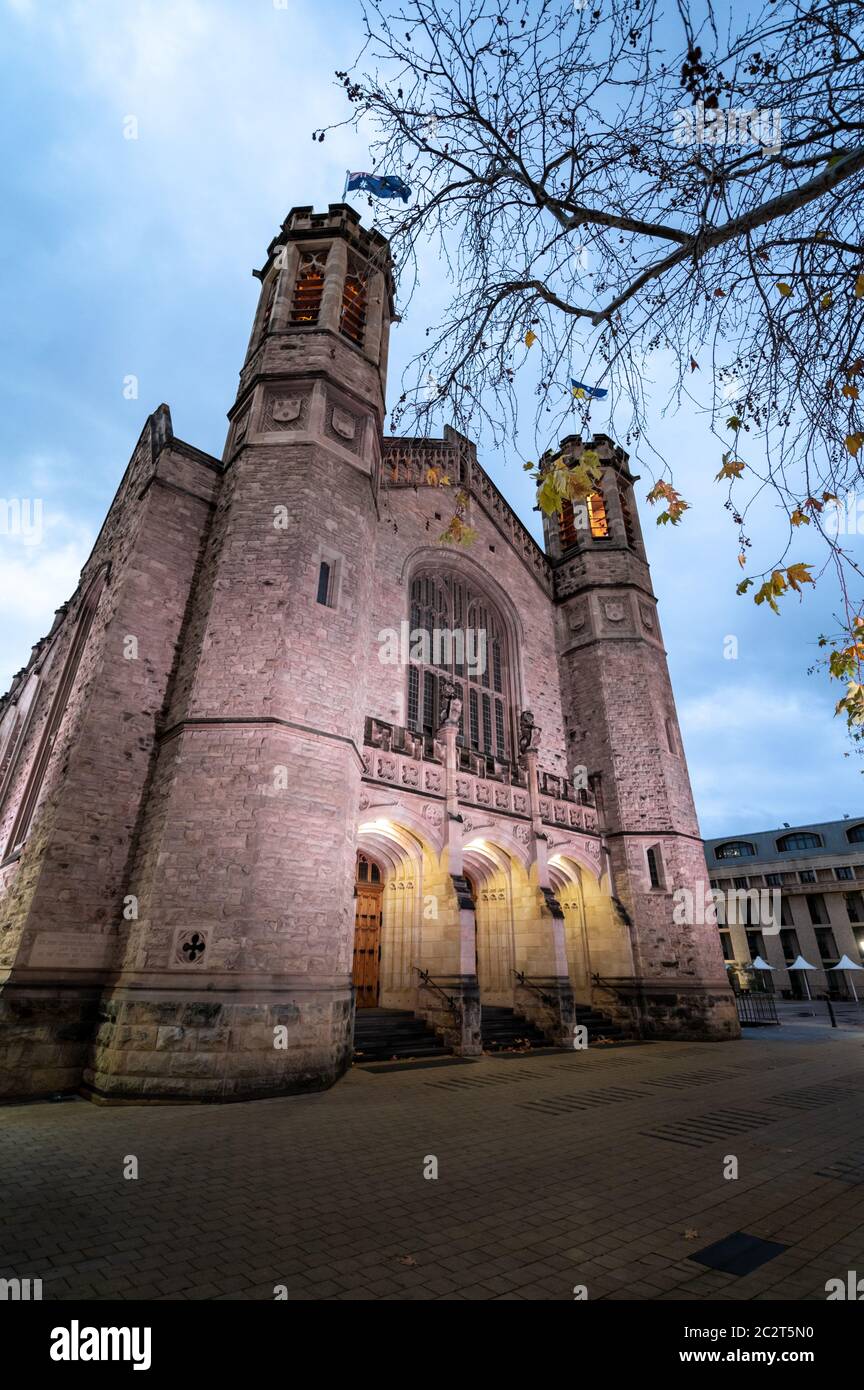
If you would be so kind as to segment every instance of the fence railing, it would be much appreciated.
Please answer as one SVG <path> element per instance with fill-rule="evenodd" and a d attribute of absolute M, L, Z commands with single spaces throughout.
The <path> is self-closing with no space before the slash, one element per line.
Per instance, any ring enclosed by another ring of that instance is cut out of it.
<path fill-rule="evenodd" d="M 762 993 L 748 992 L 736 993 L 736 1002 L 739 1022 L 744 1025 L 757 1026 L 761 1025 L 778 1024 L 779 1020 L 775 1001 L 772 995 Z"/>

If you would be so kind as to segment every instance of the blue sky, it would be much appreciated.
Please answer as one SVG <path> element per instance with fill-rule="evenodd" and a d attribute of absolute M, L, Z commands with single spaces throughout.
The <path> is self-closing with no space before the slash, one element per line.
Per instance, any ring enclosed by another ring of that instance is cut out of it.
<path fill-rule="evenodd" d="M 355 3 L 263 0 L 0 0 L 0 162 L 4 216 L 0 228 L 2 290 L 0 496 L 43 501 L 43 540 L 0 534 L 0 690 L 71 593 L 148 412 L 166 400 L 179 436 L 219 456 L 256 301 L 257 282 L 250 276 L 290 206 L 340 201 L 345 169 L 369 167 L 366 141 L 350 131 L 313 144 L 310 132 L 346 113 L 333 71 L 348 66 L 360 45 L 359 10 Z M 639 484 L 640 506 L 702 831 L 709 836 L 862 814 L 861 774 L 832 709 L 838 695 L 821 676 L 806 676 L 819 632 L 832 629 L 838 596 L 826 577 L 801 605 L 787 601 L 782 619 L 736 596 L 735 533 L 717 497 L 717 446 L 693 408 L 660 415 L 666 397 L 664 363 L 646 365 L 658 382 L 654 446 L 674 463 L 680 489 L 693 507 L 677 530 L 656 527 Z M 392 340 L 390 395 L 446 292 L 438 258 L 431 255 L 420 264 L 424 282 Z M 483 448 L 480 457 L 497 484 L 539 537 L 531 487 L 518 461 Z M 138 377 L 138 399 L 124 398 L 124 378 Z M 739 640 L 738 660 L 725 660 L 726 636 Z M 138 121 L 138 139 L 123 138 L 131 115 Z M 766 547 L 759 566 L 775 559 Z M 598 412 L 594 428 L 609 428 Z"/>

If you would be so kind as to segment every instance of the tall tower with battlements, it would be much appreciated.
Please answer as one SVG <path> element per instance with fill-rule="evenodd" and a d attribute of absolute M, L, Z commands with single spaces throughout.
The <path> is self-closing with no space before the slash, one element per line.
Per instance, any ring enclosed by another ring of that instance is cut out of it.
<path fill-rule="evenodd" d="M 271 1093 L 335 1080 L 350 1059 L 355 826 L 361 774 L 367 661 L 366 616 L 371 606 L 388 334 L 394 308 L 388 246 L 346 205 L 333 205 L 325 215 L 295 208 L 268 249 L 254 327 L 230 420 L 222 488 L 199 573 L 128 888 L 138 898 L 139 915 L 112 988 L 87 1084 L 100 1096 L 183 1096 L 208 1099 Z"/>
<path fill-rule="evenodd" d="M 618 909 L 631 931 L 634 978 L 601 980 L 599 988 L 609 1008 L 639 1017 L 642 1035 L 736 1036 L 737 1024 L 716 931 L 697 909 L 707 892 L 705 861 L 634 494 L 635 481 L 625 452 L 604 435 L 585 442 L 573 435 L 561 441 L 560 454 L 574 463 L 589 446 L 600 456 L 602 472 L 598 488 L 584 505 L 566 503 L 562 514 L 545 519 L 546 545 L 554 565 L 558 655 L 567 756 L 571 774 L 583 767 L 597 795 Z M 698 907 L 690 914 L 685 896 L 672 897 L 679 888 L 688 890 Z"/>

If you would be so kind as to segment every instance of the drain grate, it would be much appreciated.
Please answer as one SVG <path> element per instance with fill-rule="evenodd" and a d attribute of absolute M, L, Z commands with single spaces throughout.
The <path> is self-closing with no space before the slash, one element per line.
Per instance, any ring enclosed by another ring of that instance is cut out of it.
<path fill-rule="evenodd" d="M 767 1103 L 776 1104 L 802 1111 L 813 1110 L 829 1104 L 840 1104 L 848 1099 L 848 1090 L 844 1087 L 836 1085 L 816 1086 L 787 1091 L 768 1098 Z"/>
<path fill-rule="evenodd" d="M 522 1103 L 521 1107 L 546 1114 L 559 1115 L 634 1100 L 643 1100 L 647 1097 L 643 1091 L 630 1088 L 612 1086 L 599 1091 L 588 1091 L 576 1095 L 572 1094 L 529 1101 Z"/>
<path fill-rule="evenodd" d="M 425 1069 L 435 1069 L 443 1067 L 472 1065 L 471 1060 L 455 1056 L 379 1063 L 354 1063 L 355 1068 L 371 1075 Z"/>
<path fill-rule="evenodd" d="M 837 1180 L 853 1185 L 864 1184 L 864 1153 L 855 1153 L 836 1160 L 827 1167 L 816 1172 L 816 1176 Z"/>
<path fill-rule="evenodd" d="M 686 1089 L 698 1085 L 736 1079 L 734 1072 L 721 1070 L 715 1071 L 697 1071 L 680 1073 L 662 1077 L 643 1080 L 641 1084 L 655 1087 L 673 1089 Z"/>
<path fill-rule="evenodd" d="M 736 1232 L 689 1256 L 688 1260 L 700 1263 L 711 1269 L 739 1276 L 747 1275 L 788 1249 L 786 1245 L 770 1241 L 741 1232 Z"/>
<path fill-rule="evenodd" d="M 463 1090 L 472 1090 L 508 1084 L 513 1074 L 512 1072 L 506 1075 L 496 1074 L 481 1076 L 462 1076 L 440 1081 L 427 1081 L 427 1086 L 450 1091 Z"/>
<path fill-rule="evenodd" d="M 715 1142 L 728 1141 L 731 1137 L 743 1134 L 765 1125 L 777 1122 L 777 1116 L 757 1111 L 722 1109 L 703 1115 L 665 1124 L 649 1131 L 642 1131 L 644 1136 L 699 1149 Z"/>

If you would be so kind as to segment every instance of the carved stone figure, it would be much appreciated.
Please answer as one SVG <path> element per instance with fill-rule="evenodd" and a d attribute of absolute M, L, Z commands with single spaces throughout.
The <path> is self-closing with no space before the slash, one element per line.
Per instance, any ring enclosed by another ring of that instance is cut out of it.
<path fill-rule="evenodd" d="M 523 710 L 520 715 L 519 749 L 521 754 L 538 751 L 541 728 L 535 724 L 533 713 L 529 710 Z"/>
<path fill-rule="evenodd" d="M 440 695 L 442 722 L 449 725 L 458 725 L 462 709 L 462 703 L 456 684 L 443 679 L 440 685 Z"/>

